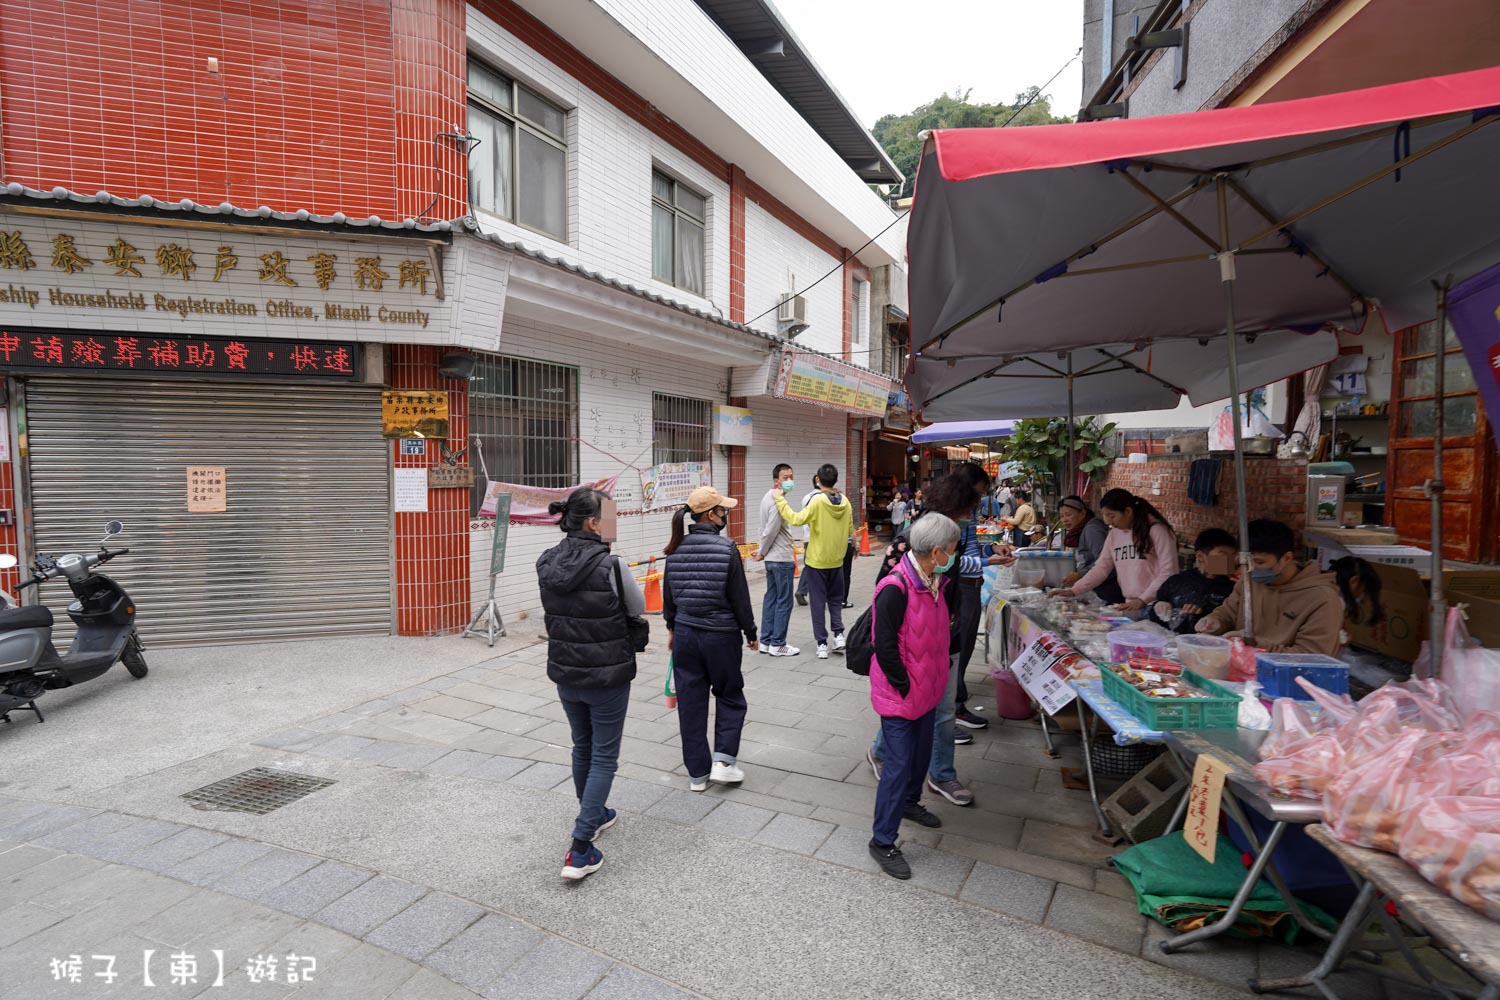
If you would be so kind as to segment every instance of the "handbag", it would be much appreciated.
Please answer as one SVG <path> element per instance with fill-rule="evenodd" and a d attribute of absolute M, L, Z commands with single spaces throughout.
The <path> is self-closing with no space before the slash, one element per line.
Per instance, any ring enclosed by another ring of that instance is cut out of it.
<path fill-rule="evenodd" d="M 621 615 L 624 620 L 633 651 L 638 653 L 646 649 L 650 640 L 650 623 L 642 616 L 629 614 L 625 609 L 623 577 L 620 570 L 619 562 L 607 553 L 606 557 L 611 559 L 616 580 L 617 592 L 620 601 Z"/>

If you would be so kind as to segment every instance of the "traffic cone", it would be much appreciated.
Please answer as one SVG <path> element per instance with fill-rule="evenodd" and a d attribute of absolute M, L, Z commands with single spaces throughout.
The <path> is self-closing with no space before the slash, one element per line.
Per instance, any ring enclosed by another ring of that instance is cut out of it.
<path fill-rule="evenodd" d="M 801 564 L 798 560 L 798 555 L 801 550 L 799 547 L 795 546 L 793 548 L 794 579 L 800 577 L 802 570 Z"/>
<path fill-rule="evenodd" d="M 866 523 L 861 526 L 861 537 L 859 554 L 863 556 L 868 556 L 871 554 L 868 524 Z"/>
<path fill-rule="evenodd" d="M 648 558 L 648 573 L 642 578 L 645 585 L 644 589 L 645 611 L 649 613 L 663 613 L 663 603 L 660 583 L 662 575 L 655 571 L 655 556 Z"/>

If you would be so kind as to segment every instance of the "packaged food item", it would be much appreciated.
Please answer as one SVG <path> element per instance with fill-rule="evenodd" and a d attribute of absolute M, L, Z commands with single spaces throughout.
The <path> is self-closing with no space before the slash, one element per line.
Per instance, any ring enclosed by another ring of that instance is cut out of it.
<path fill-rule="evenodd" d="M 1398 853 L 1424 877 L 1460 901 L 1494 920 L 1500 920 L 1500 796 L 1434 797 L 1418 804 L 1405 819 L 1396 838 Z"/>

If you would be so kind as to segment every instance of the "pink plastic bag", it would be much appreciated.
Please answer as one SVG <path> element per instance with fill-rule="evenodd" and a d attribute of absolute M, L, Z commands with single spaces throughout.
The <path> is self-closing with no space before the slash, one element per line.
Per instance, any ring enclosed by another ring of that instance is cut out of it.
<path fill-rule="evenodd" d="M 1344 770 L 1344 751 L 1336 735 L 1331 732 L 1323 732 L 1303 739 L 1281 755 L 1264 760 L 1254 766 L 1255 777 L 1274 790 L 1293 798 L 1316 799 L 1322 798 L 1326 787 L 1333 778 Z"/>
<path fill-rule="evenodd" d="M 1230 661 L 1228 679 L 1232 682 L 1256 681 L 1258 675 L 1255 655 L 1258 651 L 1256 647 L 1248 646 L 1242 639 L 1236 638 L 1231 641 Z"/>
<path fill-rule="evenodd" d="M 1464 742 L 1457 732 L 1437 733 L 1417 728 L 1405 728 L 1391 743 L 1382 743 L 1375 728 L 1359 732 L 1359 747 L 1346 746 L 1345 769 L 1327 784 L 1325 791 L 1325 822 L 1335 837 L 1350 844 L 1396 852 L 1397 836 L 1407 812 L 1432 797 L 1453 794 L 1454 776 L 1452 767 L 1434 767 L 1443 756 Z M 1356 760 L 1356 751 L 1362 748 L 1364 754 Z"/>
<path fill-rule="evenodd" d="M 1455 703 L 1467 721 L 1480 712 L 1500 712 L 1500 650 L 1483 648 L 1474 644 L 1465 625 L 1465 613 L 1457 608 L 1449 609 L 1446 621 L 1443 663 L 1441 669 L 1442 679 L 1452 691 Z M 1417 677 L 1429 677 L 1431 668 L 1430 643 L 1424 643 L 1414 670 Z"/>
<path fill-rule="evenodd" d="M 1428 880 L 1460 901 L 1493 919 L 1500 920 L 1500 796 L 1438 797 L 1419 803 L 1402 823 L 1397 839 L 1400 856 Z"/>
<path fill-rule="evenodd" d="M 1258 757 L 1262 760 L 1283 756 L 1314 735 L 1329 730 L 1333 722 L 1326 713 L 1314 714 L 1306 703 L 1289 698 L 1279 698 L 1271 703 L 1271 727 L 1267 736 L 1258 749 Z"/>

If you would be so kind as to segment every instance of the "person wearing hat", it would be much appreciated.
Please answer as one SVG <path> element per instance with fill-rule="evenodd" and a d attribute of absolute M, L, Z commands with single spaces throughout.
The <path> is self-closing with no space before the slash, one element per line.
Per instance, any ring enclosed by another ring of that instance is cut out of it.
<path fill-rule="evenodd" d="M 693 490 L 686 503 L 674 516 L 671 538 L 666 547 L 663 613 L 672 654 L 683 758 L 693 792 L 705 791 L 709 782 L 736 785 L 745 780 L 736 758 L 747 709 L 742 671 L 741 633 L 750 651 L 758 648 L 757 633 L 744 566 L 734 542 L 720 534 L 727 523 L 728 511 L 740 503 L 707 485 Z M 711 754 L 706 733 L 710 693 L 715 701 L 714 749 Z"/>

